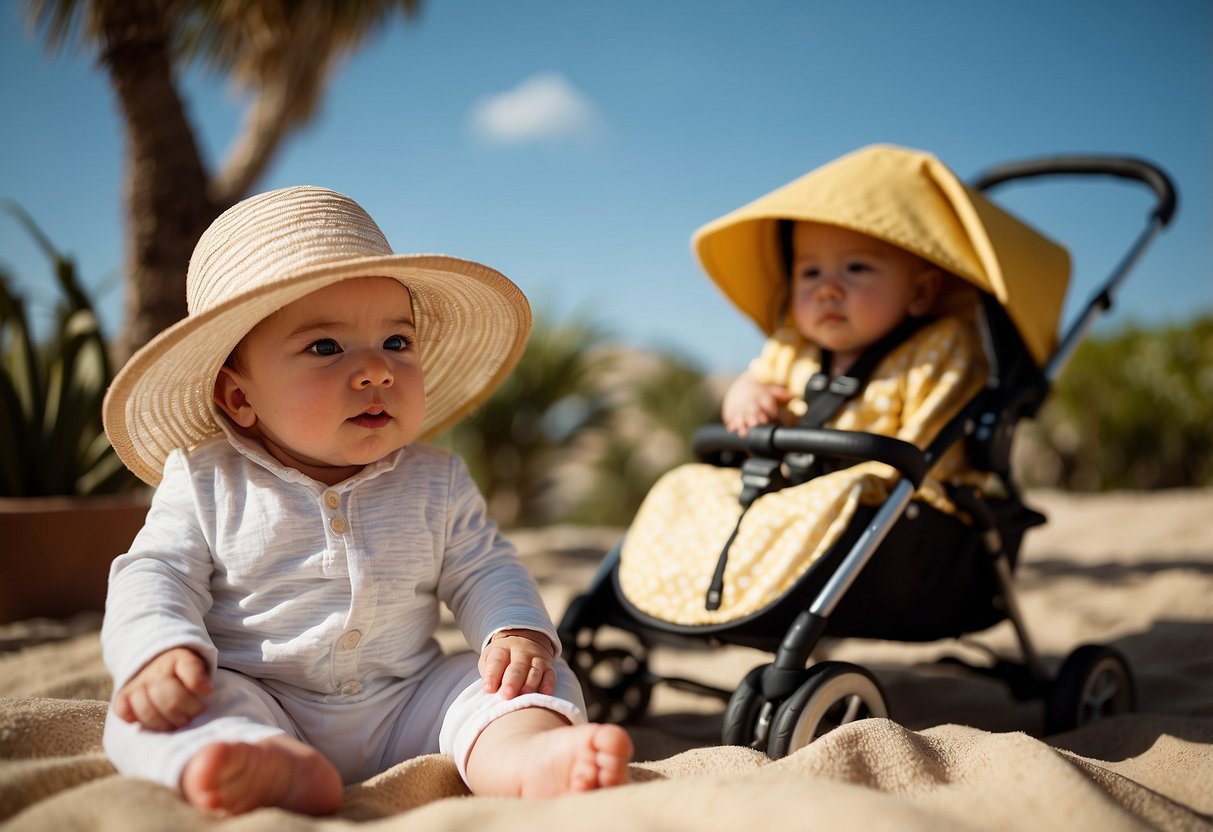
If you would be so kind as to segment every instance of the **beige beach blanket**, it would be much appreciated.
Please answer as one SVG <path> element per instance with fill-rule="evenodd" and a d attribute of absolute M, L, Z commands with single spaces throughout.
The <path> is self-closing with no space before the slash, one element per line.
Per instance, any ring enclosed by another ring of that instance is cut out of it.
<path fill-rule="evenodd" d="M 845 641 L 829 644 L 824 654 L 866 665 L 882 680 L 895 720 L 869 720 L 844 727 L 784 760 L 773 762 L 753 750 L 717 745 L 721 704 L 658 687 L 651 716 L 632 729 L 639 750 L 629 786 L 542 802 L 470 797 L 446 757 L 420 757 L 347 789 L 340 814 L 320 820 L 267 809 L 236 818 L 215 818 L 192 809 L 163 787 L 118 776 L 100 751 L 101 727 L 109 685 L 100 662 L 95 617 L 63 622 L 33 621 L 0 627 L 0 827 L 6 830 L 344 830 L 655 829 L 659 830 L 822 829 L 1209 829 L 1213 830 L 1213 521 L 1213 491 L 1080 497 L 1053 493 L 1033 495 L 1031 502 L 1051 516 L 1050 525 L 1029 535 L 1021 571 L 1022 601 L 1042 653 L 1052 665 L 1083 640 L 1113 643 L 1127 655 L 1138 677 L 1139 713 L 1059 736 L 1039 737 L 1040 704 L 1014 702 L 1002 686 L 934 662 L 945 654 L 980 659 L 985 648 L 947 643 L 924 645 Z M 556 617 L 589 579 L 597 560 L 618 535 L 616 530 L 558 529 L 515 536 Z M 733 648 L 689 653 L 659 651 L 651 657 L 656 670 L 732 686 L 766 655 Z M 1009 652 L 1012 637 L 999 626 L 977 638 L 987 648 Z"/>

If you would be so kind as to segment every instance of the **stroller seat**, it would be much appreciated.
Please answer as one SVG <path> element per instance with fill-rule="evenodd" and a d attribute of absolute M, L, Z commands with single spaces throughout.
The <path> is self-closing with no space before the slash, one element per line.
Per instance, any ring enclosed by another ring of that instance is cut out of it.
<path fill-rule="evenodd" d="M 720 623 L 752 615 L 789 591 L 801 575 L 845 533 L 858 508 L 881 503 L 898 475 L 892 466 L 868 461 L 765 493 L 742 507 L 743 474 L 706 464 L 681 466 L 667 474 L 650 492 L 631 525 L 621 551 L 620 589 L 632 605 L 655 617 L 676 624 Z M 984 385 L 987 369 L 975 329 L 957 316 L 948 316 L 916 329 L 911 337 L 888 351 L 830 421 L 839 430 L 867 429 L 924 445 Z M 985 478 L 968 465 L 959 447 L 939 458 L 915 498 L 944 513 L 956 512 L 944 485 L 979 485 Z M 721 592 L 715 604 L 705 602 L 718 569 Z M 913 425 L 901 425 L 900 414 L 913 413 Z"/>

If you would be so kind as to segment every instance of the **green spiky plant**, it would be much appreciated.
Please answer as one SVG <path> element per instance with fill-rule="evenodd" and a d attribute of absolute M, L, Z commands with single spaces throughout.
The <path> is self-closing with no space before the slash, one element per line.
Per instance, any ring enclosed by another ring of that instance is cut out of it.
<path fill-rule="evenodd" d="M 16 204 L 4 200 L 0 208 L 23 226 L 50 261 L 60 295 L 53 328 L 45 339 L 34 340 L 24 299 L 12 290 L 12 275 L 0 268 L 0 496 L 19 497 L 105 494 L 131 490 L 139 484 L 121 463 L 106 438 L 101 421 L 101 404 L 112 375 L 111 364 L 95 310 L 82 286 L 74 262 L 55 247 L 34 221 Z"/>

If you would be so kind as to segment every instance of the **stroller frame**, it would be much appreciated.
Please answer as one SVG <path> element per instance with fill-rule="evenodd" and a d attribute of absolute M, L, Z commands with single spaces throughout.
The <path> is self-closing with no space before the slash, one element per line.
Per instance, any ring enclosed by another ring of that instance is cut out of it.
<path fill-rule="evenodd" d="M 893 466 L 902 477 L 856 535 L 853 530 L 822 559 L 834 557 L 835 567 L 805 606 L 789 595 L 766 609 L 790 602 L 794 616 L 779 640 L 762 631 L 762 618 L 747 630 L 747 621 L 685 627 L 655 620 L 630 605 L 617 586 L 621 544 L 605 557 L 586 592 L 573 599 L 558 628 L 566 658 L 582 682 L 592 719 L 624 722 L 644 714 L 656 682 L 728 701 L 721 730 L 723 743 L 753 746 L 774 758 L 784 756 L 838 725 L 867 716 L 888 716 L 882 689 L 873 675 L 859 665 L 830 661 L 809 665 L 811 653 L 836 622 L 838 612 L 891 532 L 930 508 L 911 499 L 934 462 L 956 442 L 965 441 L 974 467 L 1000 476 L 1008 495 L 996 506 L 970 491 L 956 491 L 954 501 L 972 519 L 971 534 L 985 554 L 993 597 L 979 609 L 905 639 L 923 641 L 980 631 L 1007 618 L 1019 642 L 1022 662 L 996 659 L 992 666 L 974 666 L 956 659 L 943 660 L 1004 681 L 1016 699 L 1045 698 L 1045 733 L 1064 731 L 1135 707 L 1134 679 L 1125 658 L 1112 647 L 1086 643 L 1072 652 L 1052 677 L 1033 645 L 1014 589 L 1013 573 L 1023 532 L 1046 519 L 1022 504 L 1010 474 L 1011 443 L 1018 421 L 1035 415 L 1055 380 L 1095 321 L 1112 307 L 1116 292 L 1149 245 L 1174 216 L 1177 199 L 1168 174 L 1146 160 L 1122 156 L 1058 156 L 1000 165 L 975 178 L 972 187 L 983 192 L 1010 181 L 1053 176 L 1110 176 L 1139 182 L 1152 189 L 1157 201 L 1142 232 L 1063 337 L 1042 370 L 1031 359 L 1003 306 L 983 292 L 978 323 L 991 369 L 986 386 L 940 432 L 925 450 L 889 436 L 827 429 L 763 426 L 740 437 L 715 424 L 697 431 L 693 444 L 697 457 L 723 465 L 740 454 L 775 461 L 792 452 L 853 461 L 876 460 Z M 651 644 L 684 645 L 741 643 L 775 653 L 772 663 L 752 669 L 733 692 L 688 679 L 656 676 L 649 671 L 645 653 Z M 605 624 L 631 633 L 641 642 L 642 654 L 594 645 L 597 629 Z M 844 630 L 837 635 L 865 637 L 869 634 Z M 744 477 L 764 476 L 747 468 Z"/>

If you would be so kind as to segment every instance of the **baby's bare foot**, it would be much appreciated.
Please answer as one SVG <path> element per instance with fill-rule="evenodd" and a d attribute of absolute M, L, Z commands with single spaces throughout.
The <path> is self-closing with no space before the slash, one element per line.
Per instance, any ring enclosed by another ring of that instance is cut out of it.
<path fill-rule="evenodd" d="M 540 754 L 541 764 L 536 766 L 522 788 L 522 797 L 544 797 L 571 791 L 585 791 L 624 784 L 627 778 L 627 766 L 634 750 L 629 735 L 617 725 L 603 724 L 589 724 L 555 729 L 537 736 L 534 741 L 542 747 Z"/>
<path fill-rule="evenodd" d="M 331 764 L 313 748 L 287 737 L 273 737 L 255 744 L 237 743 L 217 743 L 204 748 L 190 760 L 183 772 L 181 786 L 183 794 L 192 805 L 202 809 L 230 814 L 240 814 L 257 808 L 274 806 L 312 815 L 329 814 L 340 806 L 342 784 L 339 776 Z"/>
<path fill-rule="evenodd" d="M 626 731 L 616 725 L 592 724 L 572 726 L 551 711 L 529 708 L 508 714 L 487 727 L 476 743 L 467 764 L 469 785 L 476 794 L 533 797 L 549 797 L 624 784 L 627 779 L 627 767 L 633 752 L 633 744 Z"/>

